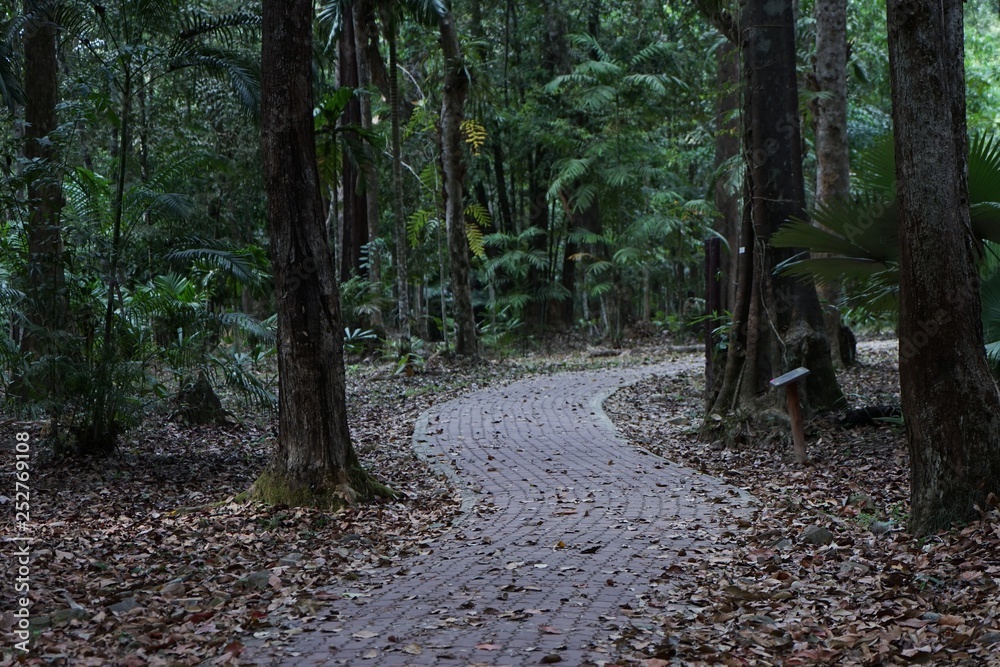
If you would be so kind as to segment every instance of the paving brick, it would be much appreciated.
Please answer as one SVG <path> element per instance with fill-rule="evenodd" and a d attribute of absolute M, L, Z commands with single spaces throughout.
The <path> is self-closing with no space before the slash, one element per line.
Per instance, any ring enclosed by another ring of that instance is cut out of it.
<path fill-rule="evenodd" d="M 364 603 L 331 602 L 339 612 L 340 633 L 304 632 L 290 645 L 249 645 L 246 662 L 264 665 L 327 664 L 389 666 L 480 665 L 521 667 L 538 664 L 547 653 L 559 653 L 565 665 L 599 664 L 609 660 L 607 640 L 624 621 L 620 606 L 633 603 L 676 557 L 676 552 L 719 538 L 719 512 L 746 513 L 749 498 L 716 479 L 640 451 L 620 440 L 599 405 L 613 390 L 653 373 L 663 374 L 692 369 L 692 364 L 672 362 L 647 367 L 558 374 L 477 392 L 436 407 L 416 424 L 414 448 L 463 490 L 463 514 L 454 529 L 440 538 L 429 556 L 416 557 L 401 565 L 411 573 L 373 589 L 374 581 L 343 582 L 344 592 L 367 592 Z M 366 640 L 352 635 L 365 629 L 379 634 Z M 422 648 L 419 655 L 403 652 L 412 643 Z"/>

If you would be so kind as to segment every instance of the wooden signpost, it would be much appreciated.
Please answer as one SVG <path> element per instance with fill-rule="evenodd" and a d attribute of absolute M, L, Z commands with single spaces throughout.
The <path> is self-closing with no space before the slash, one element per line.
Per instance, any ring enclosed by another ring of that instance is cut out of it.
<path fill-rule="evenodd" d="M 804 367 L 800 367 L 771 380 L 770 384 L 775 387 L 785 387 L 786 393 L 787 410 L 791 423 L 792 430 L 793 450 L 797 461 L 801 464 L 806 464 L 808 460 L 806 452 L 802 413 L 798 390 L 798 382 L 809 374 L 810 370 Z"/>

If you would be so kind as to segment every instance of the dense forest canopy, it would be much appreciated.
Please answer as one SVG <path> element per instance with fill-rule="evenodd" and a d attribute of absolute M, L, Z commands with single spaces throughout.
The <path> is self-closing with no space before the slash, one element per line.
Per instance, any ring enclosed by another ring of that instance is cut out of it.
<path fill-rule="evenodd" d="M 829 3 L 801 2 L 791 8 L 783 35 L 792 54 L 785 70 L 766 71 L 754 64 L 755 16 L 723 3 L 590 0 L 538 2 L 325 0 L 314 8 L 312 59 L 315 145 L 324 223 L 338 284 L 347 354 L 382 350 L 409 373 L 438 346 L 469 357 L 554 332 L 576 332 L 617 346 L 625 336 L 704 332 L 705 240 L 722 239 L 726 285 L 711 322 L 719 365 L 727 345 L 739 347 L 755 305 L 739 311 L 740 213 L 778 194 L 761 181 L 761 160 L 785 154 L 797 165 L 790 186 L 797 202 L 751 230 L 763 242 L 790 217 L 869 195 L 893 126 L 885 6 L 873 0 L 852 1 L 839 10 L 846 42 L 830 67 L 824 45 Z M 27 1 L 1 10 L 0 71 L 3 226 L 0 295 L 10 325 L 0 341 L 6 409 L 51 417 L 63 447 L 106 454 L 151 404 L 165 401 L 192 420 L 212 419 L 223 386 L 254 406 L 274 404 L 275 296 L 269 253 L 261 133 L 261 25 L 259 8 L 242 3 L 121 0 L 105 3 Z M 965 19 L 965 76 L 969 135 L 988 138 L 1000 123 L 999 16 L 986 0 L 968 3 Z M 896 285 L 883 274 L 820 292 L 850 326 L 874 326 L 894 311 L 883 307 Z M 829 107 L 842 96 L 850 184 L 829 203 L 821 186 Z M 841 395 L 831 374 L 815 369 L 809 393 L 816 408 L 835 404 Z M 793 312 L 818 308 L 810 290 L 775 273 L 773 289 L 789 291 Z M 754 77 L 788 86 L 787 111 L 776 110 L 777 98 L 755 98 Z M 762 246 L 755 271 L 790 267 L 794 252 Z M 775 350 L 750 349 L 757 380 L 777 374 Z M 306 281 L 319 269 L 311 260 L 290 267 L 293 280 Z M 723 382 L 717 409 L 749 388 Z M 780 142 L 750 128 L 779 121 Z M 827 346 L 817 319 L 810 350 Z M 826 87 L 828 76 L 842 76 L 844 94 Z"/>

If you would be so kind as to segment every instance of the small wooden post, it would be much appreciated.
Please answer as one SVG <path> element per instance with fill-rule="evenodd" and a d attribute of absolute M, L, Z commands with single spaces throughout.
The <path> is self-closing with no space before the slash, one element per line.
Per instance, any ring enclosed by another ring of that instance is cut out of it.
<path fill-rule="evenodd" d="M 798 382 L 810 373 L 810 370 L 804 367 L 800 367 L 771 380 L 770 384 L 775 387 L 785 386 L 787 410 L 791 423 L 792 431 L 793 449 L 796 459 L 801 465 L 808 462 L 805 445 L 805 439 L 802 413 L 798 389 Z"/>

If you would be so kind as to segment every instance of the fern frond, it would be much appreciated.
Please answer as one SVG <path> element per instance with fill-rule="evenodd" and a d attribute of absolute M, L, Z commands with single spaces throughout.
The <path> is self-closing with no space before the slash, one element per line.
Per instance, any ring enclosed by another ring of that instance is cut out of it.
<path fill-rule="evenodd" d="M 428 209 L 421 209 L 411 214 L 407 220 L 407 237 L 411 247 L 416 248 L 419 246 L 423 230 L 427 227 L 429 222 L 433 216 L 433 212 Z"/>
<path fill-rule="evenodd" d="M 486 258 L 484 247 L 482 229 L 476 224 L 469 224 L 465 223 L 464 225 L 470 250 L 474 256 L 482 259 Z"/>
<path fill-rule="evenodd" d="M 611 58 L 598 41 L 592 35 L 585 33 L 576 33 L 568 37 L 570 43 L 584 51 L 595 54 L 599 61 L 607 61 Z"/>
<path fill-rule="evenodd" d="M 482 229 L 488 229 L 492 224 L 492 218 L 487 208 L 478 202 L 475 202 L 468 205 L 465 210 L 465 214 L 471 218 Z"/>
<path fill-rule="evenodd" d="M 465 140 L 474 156 L 478 156 L 482 147 L 488 137 L 487 129 L 475 119 L 466 119 L 461 122 L 460 128 Z"/>

